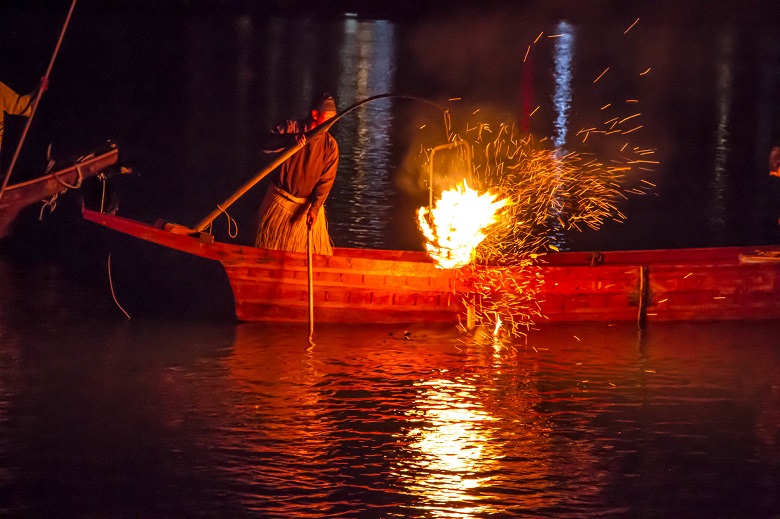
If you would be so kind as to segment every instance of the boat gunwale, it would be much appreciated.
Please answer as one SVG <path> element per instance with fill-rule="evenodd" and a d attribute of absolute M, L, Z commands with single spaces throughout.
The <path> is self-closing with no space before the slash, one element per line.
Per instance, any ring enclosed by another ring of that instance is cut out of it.
<path fill-rule="evenodd" d="M 723 265 L 747 265 L 739 261 L 739 255 L 759 250 L 780 251 L 780 245 L 753 245 L 697 248 L 625 250 L 619 251 L 580 251 L 556 252 L 537 256 L 530 266 L 545 268 L 560 268 L 612 266 Z M 282 263 L 286 260 L 305 260 L 306 253 L 263 249 L 247 245 L 219 242 L 204 243 L 194 236 L 172 233 L 149 224 L 128 218 L 104 214 L 84 209 L 83 218 L 116 231 L 168 248 L 219 261 L 227 266 L 233 267 L 265 261 Z M 335 247 L 333 256 L 314 255 L 315 262 L 322 262 L 324 258 L 368 260 L 396 264 L 404 263 L 435 267 L 434 263 L 425 252 L 381 249 L 364 249 Z M 517 265 L 511 263 L 512 256 L 507 256 L 504 260 L 494 265 L 476 264 L 477 269 L 483 266 L 512 268 Z M 453 270 L 436 268 L 436 272 L 457 272 L 458 268 Z"/>
<path fill-rule="evenodd" d="M 56 170 L 52 173 L 40 176 L 26 181 L 13 184 L 7 186 L 5 192 L 8 192 L 51 180 L 56 180 L 55 175 L 59 177 L 73 173 L 79 168 L 90 166 L 108 159 L 114 159 L 106 164 L 106 167 L 117 163 L 119 150 L 115 147 L 107 152 L 84 160 L 75 164 Z M 0 205 L 4 202 L 0 199 Z"/>

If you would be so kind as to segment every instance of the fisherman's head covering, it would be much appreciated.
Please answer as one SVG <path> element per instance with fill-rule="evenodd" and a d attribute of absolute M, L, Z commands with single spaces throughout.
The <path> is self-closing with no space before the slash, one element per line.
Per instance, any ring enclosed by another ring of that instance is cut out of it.
<path fill-rule="evenodd" d="M 311 105 L 311 110 L 315 110 L 319 112 L 337 111 L 336 103 L 332 95 L 324 91 L 317 94 L 313 99 Z"/>

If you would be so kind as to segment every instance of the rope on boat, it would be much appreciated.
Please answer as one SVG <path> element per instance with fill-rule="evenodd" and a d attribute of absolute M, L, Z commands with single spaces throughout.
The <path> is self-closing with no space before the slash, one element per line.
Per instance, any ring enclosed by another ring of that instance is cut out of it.
<path fill-rule="evenodd" d="M 80 188 L 83 180 L 83 175 L 81 171 L 81 167 L 80 165 L 76 167 L 77 175 L 76 183 L 74 185 L 70 185 L 59 177 L 56 173 L 52 171 L 52 175 L 58 183 L 67 189 L 76 189 Z"/>
<path fill-rule="evenodd" d="M 216 204 L 217 208 L 223 213 L 224 213 L 227 218 L 228 222 L 228 234 L 231 239 L 235 239 L 238 234 L 238 226 L 237 221 L 230 216 L 225 209 L 224 209 L 218 204 Z M 211 224 L 209 224 L 209 231 L 210 233 Z M 235 230 L 233 233 L 233 228 Z"/>
<path fill-rule="evenodd" d="M 121 306 L 116 297 L 112 279 L 111 270 L 111 254 L 109 253 L 107 262 L 109 283 L 112 296 L 113 299 L 118 308 L 122 311 L 128 320 L 131 320 L 131 318 L 127 311 Z"/>
<path fill-rule="evenodd" d="M 106 187 L 107 179 L 104 173 L 100 172 L 97 176 L 100 181 L 101 181 L 102 185 L 101 199 L 100 208 L 100 213 L 103 214 L 104 210 L 106 194 Z"/>
<path fill-rule="evenodd" d="M 45 172 L 52 174 L 50 175 L 65 189 L 60 193 L 54 193 L 50 199 L 43 199 L 41 208 L 38 220 L 42 222 L 44 209 L 49 208 L 50 215 L 56 208 L 56 200 L 61 193 L 63 193 L 69 189 L 77 189 L 81 187 L 83 180 L 83 175 L 81 169 L 81 165 L 76 165 L 77 178 L 75 184 L 71 185 L 60 178 L 57 173 L 53 170 L 55 162 L 50 159 Z M 103 213 L 103 204 L 105 196 L 105 175 L 103 178 L 103 195 L 101 199 L 101 205 L 100 212 Z"/>
<path fill-rule="evenodd" d="M 56 200 L 58 197 L 59 193 L 54 193 L 51 198 L 47 200 L 45 199 L 42 200 L 42 205 L 40 210 L 39 215 L 38 221 L 42 221 L 44 211 L 48 206 L 50 215 L 55 210 L 57 205 Z"/>

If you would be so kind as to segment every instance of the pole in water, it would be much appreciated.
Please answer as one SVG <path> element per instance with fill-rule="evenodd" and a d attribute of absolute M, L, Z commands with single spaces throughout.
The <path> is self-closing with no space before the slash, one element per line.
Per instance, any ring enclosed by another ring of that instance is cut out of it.
<path fill-rule="evenodd" d="M 310 345 L 314 345 L 313 339 L 314 327 L 314 310 L 313 285 L 312 242 L 312 225 L 307 223 L 307 260 L 308 282 L 308 313 L 309 333 L 308 340 Z"/>

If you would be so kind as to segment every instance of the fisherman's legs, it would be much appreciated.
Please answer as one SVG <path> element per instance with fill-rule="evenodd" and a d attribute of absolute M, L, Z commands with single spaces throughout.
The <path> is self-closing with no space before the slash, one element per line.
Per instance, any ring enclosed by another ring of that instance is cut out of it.
<path fill-rule="evenodd" d="M 276 187 L 271 187 L 267 193 L 260 207 L 258 221 L 258 229 L 255 246 L 260 248 L 298 252 L 307 252 L 308 228 L 306 224 L 306 214 L 310 206 L 306 199 L 297 198 Z M 332 255 L 332 247 L 327 229 L 327 220 L 322 207 L 312 228 L 312 241 L 313 253 L 317 254 Z"/>

